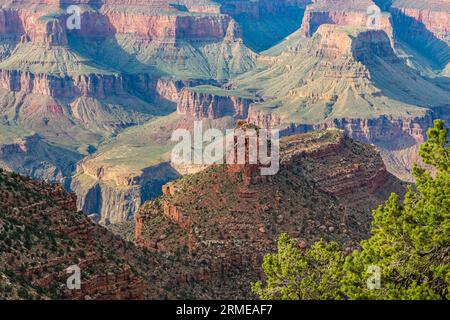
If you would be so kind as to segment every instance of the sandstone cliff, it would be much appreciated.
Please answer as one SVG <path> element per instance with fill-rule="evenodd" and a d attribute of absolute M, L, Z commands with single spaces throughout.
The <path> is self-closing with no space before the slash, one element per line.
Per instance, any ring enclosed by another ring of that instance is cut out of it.
<path fill-rule="evenodd" d="M 0 172 L 0 228 L 3 234 L 0 241 L 1 251 L 0 271 L 2 275 L 2 289 L 0 293 L 1 298 L 40 299 L 143 299 L 147 285 L 135 269 L 131 270 L 130 263 L 123 260 L 129 255 L 131 263 L 140 253 L 101 227 L 95 225 L 87 218 L 77 212 L 75 195 L 64 192 L 63 187 L 34 181 L 17 175 Z M 76 264 L 81 269 L 81 290 L 71 290 L 66 287 L 67 274 L 66 269 Z M 157 290 L 152 293 L 157 298 Z"/>
<path fill-rule="evenodd" d="M 201 87 L 197 87 L 195 90 L 187 88 L 183 89 L 178 100 L 177 111 L 179 114 L 199 118 L 208 118 L 213 119 L 228 116 L 238 119 L 247 119 L 249 107 L 256 100 L 232 96 L 224 96 L 220 95 L 220 90 L 218 94 L 211 94 L 197 91 Z"/>
<path fill-rule="evenodd" d="M 390 191 L 403 192 L 404 187 L 387 172 L 382 160 L 373 147 L 364 146 L 345 137 L 342 132 L 332 130 L 288 137 L 281 142 L 281 158 L 282 168 L 278 174 L 264 179 L 245 169 L 246 164 L 239 170 L 232 166 L 214 166 L 201 172 L 170 183 L 163 187 L 163 197 L 145 204 L 136 217 L 136 243 L 153 251 L 180 254 L 185 260 L 193 263 L 192 267 L 186 269 L 187 277 L 196 283 L 221 279 L 221 286 L 248 294 L 248 290 L 242 289 L 242 283 L 235 283 L 232 274 L 242 274 L 241 281 L 248 283 L 259 273 L 263 255 L 275 249 L 277 234 L 287 231 L 303 247 L 320 238 L 337 240 L 349 248 L 353 247 L 358 240 L 367 237 L 370 224 L 370 210 L 389 195 Z"/>
<path fill-rule="evenodd" d="M 404 41 L 417 50 L 421 54 L 430 59 L 432 65 L 436 65 L 438 69 L 443 70 L 450 64 L 450 2 L 446 0 L 433 0 L 425 2 L 407 1 L 393 1 L 390 10 L 395 28 L 396 35 L 400 40 Z"/>
<path fill-rule="evenodd" d="M 141 203 L 159 193 L 160 185 L 182 173 L 191 172 L 193 168 L 176 168 L 177 173 L 164 166 L 156 180 L 145 173 L 170 159 L 170 137 L 160 131 L 189 126 L 194 118 L 233 126 L 236 119 L 245 119 L 262 127 L 278 127 L 285 135 L 321 128 L 342 128 L 353 138 L 379 146 L 391 171 L 406 179 L 424 133 L 435 117 L 448 118 L 449 84 L 442 80 L 449 70 L 447 55 L 447 1 L 359 1 L 345 0 L 215 1 L 152 1 L 148 0 L 56 1 L 31 1 L 26 5 L 18 1 L 3 3 L 0 10 L 0 113 L 1 121 L 38 134 L 43 145 L 67 152 L 71 157 L 62 157 L 64 165 L 55 164 L 55 160 L 45 152 L 38 156 L 28 150 L 2 159 L 2 167 L 18 170 L 25 166 L 21 173 L 68 183 L 71 169 L 78 168 L 72 186 L 79 196 L 78 207 L 103 216 L 103 222 L 130 219 Z M 300 27 L 302 27 L 273 51 L 282 54 L 268 57 L 254 54 L 245 44 L 274 44 Z M 66 30 L 66 9 L 69 4 L 78 4 L 81 10 L 81 30 Z M 383 7 L 380 30 L 367 30 L 367 8 L 375 3 Z M 130 126 L 138 126 L 136 139 L 126 132 L 124 140 L 114 138 Z M 158 134 L 144 132 L 154 126 L 162 127 Z M 3 144 L 7 148 L 15 148 L 16 141 L 10 140 Z M 421 66 L 437 57 L 437 66 Z M 410 67 L 431 72 L 426 75 L 412 71 Z M 408 46 L 414 42 L 424 49 L 412 49 Z M 154 122 L 160 116 L 170 122 Z M 75 161 L 87 156 L 85 160 L 76 165 Z M 31 155 L 40 161 L 29 161 Z"/>
<path fill-rule="evenodd" d="M 370 6 L 374 6 L 375 2 L 371 0 L 351 0 L 347 1 L 335 0 L 319 0 L 307 6 L 305 14 L 303 18 L 302 27 L 302 33 L 307 37 L 312 37 L 322 24 L 335 24 L 340 26 L 357 27 L 368 27 L 368 14 L 367 12 Z M 377 29 L 385 30 L 388 35 L 392 35 L 392 28 L 389 18 L 386 14 L 382 14 L 376 26 Z"/>
<path fill-rule="evenodd" d="M 419 144 L 423 142 L 425 132 L 432 124 L 433 119 L 438 118 L 448 120 L 449 93 L 407 66 L 404 60 L 398 57 L 392 47 L 392 43 L 385 31 L 334 25 L 322 25 L 298 52 L 283 55 L 270 62 L 264 61 L 260 63 L 262 69 L 238 78 L 229 85 L 230 90 L 223 90 L 222 95 L 251 96 L 263 99 L 250 104 L 247 120 L 261 127 L 279 127 L 285 135 L 298 132 L 331 127 L 344 129 L 352 138 L 379 146 L 392 172 L 405 179 L 409 179 L 408 171 L 416 160 L 415 154 Z M 202 93 L 214 91 L 210 88 Z"/>

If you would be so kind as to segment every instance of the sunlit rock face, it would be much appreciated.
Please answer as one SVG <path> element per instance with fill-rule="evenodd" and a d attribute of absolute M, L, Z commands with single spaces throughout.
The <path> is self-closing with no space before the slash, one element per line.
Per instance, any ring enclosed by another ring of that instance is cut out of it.
<path fill-rule="evenodd" d="M 100 216 L 105 223 L 132 219 L 142 203 L 160 193 L 161 185 L 189 170 L 167 166 L 170 142 L 170 130 L 180 127 L 190 127 L 194 118 L 225 127 L 244 119 L 261 127 L 280 128 L 283 135 L 325 128 L 342 128 L 353 138 L 379 146 L 390 170 L 407 180 L 418 148 L 434 118 L 448 119 L 450 56 L 448 49 L 449 1 L 323 0 L 240 1 L 236 0 L 182 0 L 178 1 L 122 0 L 32 1 L 5 1 L 0 6 L 0 132 L 10 140 L 0 142 L 1 148 L 15 150 L 14 156 L 0 158 L 3 167 L 19 169 L 20 165 L 27 163 L 19 172 L 63 183 L 77 192 L 79 208 Z M 30 137 L 38 137 L 45 150 L 58 150 L 52 158 L 45 152 L 20 151 L 15 147 L 21 143 L 35 145 Z M 375 28 L 368 28 L 368 9 L 377 4 L 383 10 Z M 135 137 L 126 130 L 136 126 Z M 162 173 L 154 178 L 155 169 Z"/>

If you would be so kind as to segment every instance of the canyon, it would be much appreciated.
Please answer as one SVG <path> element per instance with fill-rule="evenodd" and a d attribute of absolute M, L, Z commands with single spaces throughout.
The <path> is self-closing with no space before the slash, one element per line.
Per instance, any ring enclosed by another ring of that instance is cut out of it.
<path fill-rule="evenodd" d="M 275 250 L 279 234 L 288 232 L 301 250 L 320 239 L 338 242 L 349 255 L 369 234 L 373 211 L 394 192 L 402 196 L 412 181 L 411 167 L 419 161 L 418 150 L 434 120 L 440 118 L 450 125 L 450 0 L 176 0 L 0 0 L 0 299 L 252 299 L 251 282 L 261 279 L 262 256 Z M 192 134 L 195 121 L 206 129 L 278 129 L 281 136 L 280 172 L 272 176 L 260 176 L 261 164 L 225 165 L 181 165 L 172 163 L 173 131 L 183 128 Z M 81 291 L 66 288 L 67 268 L 77 264 L 82 270 Z"/>
<path fill-rule="evenodd" d="M 262 257 L 275 248 L 277 236 L 282 232 L 287 232 L 295 238 L 300 248 L 305 248 L 318 239 L 335 240 L 342 244 L 348 253 L 369 234 L 372 209 L 394 192 L 403 195 L 407 186 L 388 172 L 375 148 L 349 139 L 341 130 L 329 129 L 310 133 L 292 135 L 281 140 L 281 170 L 274 176 L 260 176 L 259 165 L 215 165 L 164 185 L 162 189 L 163 195 L 142 205 L 133 225 L 127 227 L 135 232 L 131 243 L 122 239 L 123 233 L 114 234 L 77 210 L 76 194 L 65 192 L 63 186 L 34 180 L 17 174 L 0 171 L 0 241 L 1 253 L 0 276 L 2 280 L 0 294 L 3 299 L 80 299 L 84 300 L 139 299 L 210 299 L 225 298 L 234 299 L 253 298 L 249 283 L 260 278 Z M 66 282 L 70 275 L 65 270 L 75 265 L 81 269 L 81 289 L 75 290 L 68 289 Z M 244 131 L 254 126 L 241 121 L 238 128 Z"/>
<path fill-rule="evenodd" d="M 390 172 L 411 183 L 411 165 L 417 161 L 417 151 L 434 119 L 439 118 L 449 121 L 450 82 L 449 77 L 449 0 L 418 1 L 288 0 L 276 1 L 194 0 L 170 1 L 130 0 L 110 1 L 59 0 L 32 1 L 0 1 L 0 135 L 0 167 L 36 178 L 60 183 L 77 194 L 77 207 L 89 215 L 93 214 L 104 224 L 131 221 L 143 203 L 161 194 L 161 187 L 169 181 L 196 170 L 171 165 L 171 132 L 178 128 L 192 129 L 194 121 L 202 121 L 205 128 L 231 129 L 241 119 L 263 128 L 278 128 L 283 136 L 330 128 L 342 128 L 349 137 L 378 147 Z M 375 5 L 382 9 L 375 28 L 367 28 L 368 8 Z M 66 8 L 76 4 L 80 15 L 80 29 L 68 28 L 67 22 L 73 15 Z"/>
<path fill-rule="evenodd" d="M 368 29 L 364 26 L 367 7 L 373 2 L 355 4 L 350 1 L 319 1 L 307 7 L 302 28 L 297 36 L 286 40 L 285 50 L 270 59 L 261 59 L 256 69 L 236 78 L 221 88 L 222 96 L 254 98 L 261 101 L 252 103 L 249 108 L 247 121 L 264 128 L 279 128 L 284 135 L 324 128 L 343 128 L 349 136 L 363 142 L 378 145 L 390 170 L 401 178 L 412 181 L 408 172 L 417 160 L 416 156 L 419 144 L 423 143 L 426 131 L 432 124 L 434 119 L 440 118 L 449 121 L 449 91 L 443 85 L 447 80 L 436 81 L 439 70 L 434 70 L 434 78 L 427 77 L 422 71 L 412 67 L 412 62 L 398 54 L 405 38 L 401 33 L 402 28 L 394 28 L 399 21 L 393 15 L 391 20 L 385 13 L 378 29 Z M 217 91 L 220 89 L 198 87 L 197 94 Z M 438 25 L 430 28 L 433 32 L 446 35 Z"/>

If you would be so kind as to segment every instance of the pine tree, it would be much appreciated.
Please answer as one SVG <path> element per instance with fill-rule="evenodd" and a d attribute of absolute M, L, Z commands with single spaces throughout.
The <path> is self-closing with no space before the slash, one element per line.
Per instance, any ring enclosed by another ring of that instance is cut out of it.
<path fill-rule="evenodd" d="M 327 244 L 322 241 L 316 243 L 308 250 L 299 250 L 296 246 L 294 241 L 289 238 L 287 234 L 282 234 L 278 242 L 278 252 L 274 254 L 269 254 L 264 258 L 263 269 L 267 277 L 267 284 L 264 288 L 261 282 L 255 283 L 252 288 L 255 293 L 263 300 L 301 300 L 308 299 L 312 300 L 321 299 L 331 299 L 335 298 L 339 295 L 340 289 L 339 281 L 343 275 L 342 267 L 344 260 L 338 244 L 336 243 Z"/>

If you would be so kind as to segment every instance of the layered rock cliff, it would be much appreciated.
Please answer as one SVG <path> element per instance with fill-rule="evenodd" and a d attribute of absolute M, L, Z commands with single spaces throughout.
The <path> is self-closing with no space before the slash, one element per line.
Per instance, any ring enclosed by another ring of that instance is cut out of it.
<path fill-rule="evenodd" d="M 367 237 L 370 224 L 370 209 L 376 207 L 378 202 L 387 197 L 390 191 L 403 192 L 404 188 L 395 178 L 388 174 L 382 160 L 373 147 L 364 146 L 344 137 L 343 133 L 331 130 L 289 137 L 281 141 L 281 168 L 278 174 L 264 179 L 252 179 L 246 184 L 246 164 L 238 171 L 235 166 L 214 166 L 197 174 L 185 177 L 163 187 L 163 196 L 157 200 L 146 203 L 136 217 L 136 243 L 156 252 L 176 253 L 195 264 L 190 268 L 186 268 L 186 272 L 193 281 L 200 282 L 221 279 L 221 286 L 248 294 L 229 274 L 241 274 L 246 284 L 259 273 L 263 255 L 275 249 L 277 234 L 287 231 L 303 247 L 320 238 L 338 240 L 350 249 L 358 239 Z"/>
<path fill-rule="evenodd" d="M 77 171 L 72 180 L 72 188 L 76 191 L 79 201 L 79 205 L 86 213 L 94 213 L 102 217 L 102 222 L 119 223 L 133 218 L 140 204 L 161 194 L 161 185 L 182 175 L 192 173 L 199 169 L 194 166 L 183 166 L 171 162 L 172 151 L 177 142 L 172 140 L 172 133 L 178 129 L 189 130 L 192 139 L 196 121 L 201 124 L 203 130 L 212 129 L 220 130 L 225 133 L 227 129 L 235 127 L 236 120 L 229 116 L 216 119 L 203 119 L 192 116 L 185 116 L 175 113 L 168 116 L 161 117 L 148 122 L 146 124 L 125 130 L 107 144 L 103 145 L 94 153 L 79 163 Z"/>
<path fill-rule="evenodd" d="M 432 64 L 436 64 L 440 70 L 445 69 L 450 63 L 450 2 L 446 0 L 433 0 L 424 2 L 410 1 L 393 1 L 390 10 L 395 28 L 395 32 L 398 38 L 414 48 L 421 54 L 430 59 Z"/>
<path fill-rule="evenodd" d="M 78 154 L 78 159 L 95 151 L 99 143 L 128 127 L 140 124 L 154 117 L 175 111 L 181 89 L 187 86 L 214 83 L 252 68 L 256 55 L 243 45 L 239 28 L 230 16 L 187 3 L 187 11 L 167 1 L 99 1 L 95 3 L 88 1 L 32 1 L 26 5 L 15 1 L 2 4 L 0 10 L 0 115 L 3 123 L 11 123 L 20 128 L 36 132 L 45 141 Z M 79 18 L 80 26 L 70 27 L 69 20 Z M 77 12 L 66 12 L 69 5 L 77 5 Z M 71 163 L 69 167 L 75 168 L 75 163 Z"/>
<path fill-rule="evenodd" d="M 0 293 L 1 298 L 38 299 L 144 299 L 147 285 L 135 269 L 131 269 L 130 263 L 123 260 L 128 256 L 132 262 L 140 253 L 101 227 L 95 225 L 87 218 L 77 211 L 75 195 L 64 192 L 63 187 L 34 181 L 17 175 L 0 172 L 0 228 L 3 234 L 0 241 L 1 251 L 0 271 L 2 275 L 2 289 Z M 67 280 L 72 273 L 65 270 L 75 266 L 81 271 L 81 288 L 68 289 Z M 157 298 L 157 290 L 153 295 Z"/>
<path fill-rule="evenodd" d="M 366 27 L 372 25 L 377 29 L 385 30 L 387 34 L 392 35 L 392 29 L 389 17 L 385 14 L 380 13 L 379 17 L 372 21 L 369 20 L 369 11 L 372 16 L 372 10 L 368 10 L 377 4 L 371 0 L 351 0 L 347 1 L 335 0 L 319 0 L 307 6 L 305 14 L 303 18 L 302 27 L 302 33 L 307 37 L 312 37 L 322 24 L 335 24 L 340 26 L 357 27 Z"/>
<path fill-rule="evenodd" d="M 250 104 L 248 121 L 262 127 L 276 127 L 281 129 L 284 134 L 331 127 L 344 129 L 351 137 L 367 143 L 372 143 L 381 147 L 390 170 L 403 178 L 408 178 L 408 171 L 417 159 L 414 155 L 419 144 L 424 141 L 424 134 L 436 117 L 448 120 L 449 93 L 412 69 L 394 51 L 391 40 L 384 30 L 371 30 L 346 26 L 322 25 L 310 39 L 303 45 L 299 52 L 279 57 L 270 63 L 262 62 L 261 69 L 238 79 L 231 84 L 232 89 L 222 94 L 245 96 L 255 92 L 254 97 L 262 97 L 263 101 Z"/>
<path fill-rule="evenodd" d="M 246 119 L 248 115 L 249 106 L 256 100 L 233 96 L 224 96 L 220 95 L 220 90 L 217 94 L 213 93 L 197 92 L 198 88 L 203 88 L 198 86 L 197 90 L 186 88 L 181 91 L 178 101 L 177 108 L 177 112 L 182 115 L 185 115 L 197 118 L 205 118 L 214 119 L 229 116 L 238 119 Z"/>

